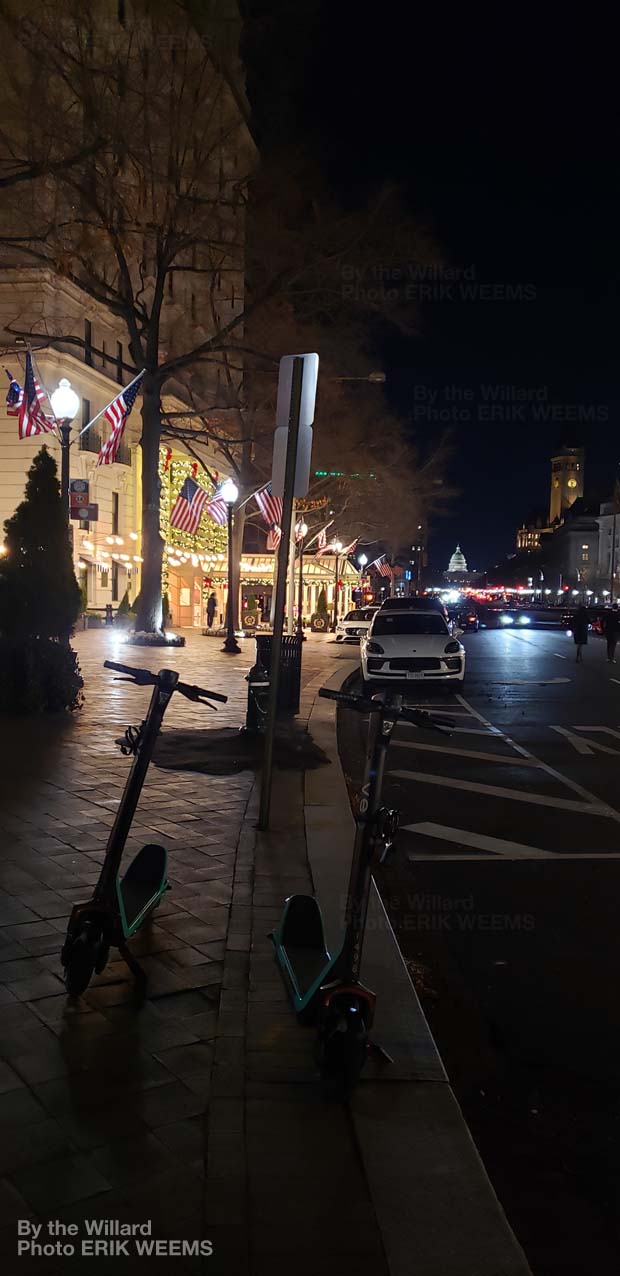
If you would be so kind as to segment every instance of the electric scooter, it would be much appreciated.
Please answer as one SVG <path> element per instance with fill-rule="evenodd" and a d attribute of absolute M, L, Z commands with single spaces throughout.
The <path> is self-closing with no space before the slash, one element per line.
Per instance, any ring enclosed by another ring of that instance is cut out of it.
<path fill-rule="evenodd" d="M 381 805 L 381 793 L 387 752 L 396 722 L 401 718 L 420 728 L 450 734 L 444 729 L 455 724 L 449 719 L 435 720 L 430 713 L 404 706 L 402 696 L 388 689 L 369 699 L 321 688 L 318 695 L 370 716 L 365 772 L 356 819 L 356 833 L 348 887 L 343 938 L 339 947 L 332 955 L 327 948 L 320 905 L 314 896 L 292 895 L 286 901 L 279 927 L 271 936 L 276 957 L 289 985 L 294 1009 L 301 1021 L 318 1023 L 318 1059 L 322 1078 L 335 1093 L 346 1094 L 358 1079 L 371 1048 L 391 1062 L 385 1051 L 368 1037 L 375 1014 L 376 995 L 360 981 L 361 959 L 374 860 L 384 864 L 392 849 L 398 828 L 399 812 Z"/>
<path fill-rule="evenodd" d="M 152 757 L 164 715 L 175 690 L 190 700 L 215 708 L 208 701 L 227 702 L 227 696 L 181 682 L 177 671 L 165 669 L 155 673 L 105 660 L 103 666 L 129 676 L 118 680 L 153 686 L 153 692 L 145 719 L 139 727 L 128 726 L 124 738 L 117 741 L 123 754 L 134 758 L 108 840 L 101 872 L 92 897 L 88 902 L 73 906 L 61 955 L 67 992 L 74 997 L 85 991 L 94 972 L 101 974 L 107 963 L 111 947 L 116 947 L 137 979 L 145 981 L 145 974 L 126 944 L 153 912 L 168 889 L 166 848 L 155 844 L 145 845 L 131 862 L 122 878 L 119 874 L 124 849 Z"/>

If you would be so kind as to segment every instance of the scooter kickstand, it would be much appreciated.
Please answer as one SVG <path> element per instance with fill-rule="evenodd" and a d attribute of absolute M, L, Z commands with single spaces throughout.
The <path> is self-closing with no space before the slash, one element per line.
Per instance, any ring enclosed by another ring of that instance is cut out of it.
<path fill-rule="evenodd" d="M 382 1062 L 394 1064 L 394 1059 L 382 1046 L 378 1041 L 368 1039 L 367 1046 L 368 1050 L 380 1056 Z"/>

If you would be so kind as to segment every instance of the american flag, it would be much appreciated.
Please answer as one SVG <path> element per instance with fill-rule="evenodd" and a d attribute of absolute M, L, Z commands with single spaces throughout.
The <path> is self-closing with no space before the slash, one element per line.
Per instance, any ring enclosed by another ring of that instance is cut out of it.
<path fill-rule="evenodd" d="M 256 502 L 263 518 L 266 524 L 270 527 L 274 524 L 280 526 L 282 521 L 283 503 L 282 498 L 275 497 L 272 493 L 271 482 L 255 493 Z"/>
<path fill-rule="evenodd" d="M 26 355 L 26 367 L 24 388 L 20 402 L 18 415 L 19 419 L 18 432 L 21 439 L 27 438 L 41 433 L 54 431 L 56 423 L 54 418 L 46 416 L 41 407 L 41 403 L 47 396 L 40 386 L 34 372 L 31 354 L 29 350 Z"/>
<path fill-rule="evenodd" d="M 381 560 L 377 560 L 373 565 L 382 577 L 393 578 L 393 571 L 391 566 L 385 559 L 384 555 Z"/>
<path fill-rule="evenodd" d="M 193 479 L 188 477 L 181 488 L 170 515 L 170 526 L 194 534 L 198 531 L 205 505 L 208 500 L 208 493 Z"/>
<path fill-rule="evenodd" d="M 317 544 L 317 550 L 321 551 L 325 550 L 327 544 L 326 529 L 324 526 L 320 531 L 318 535 Z"/>
<path fill-rule="evenodd" d="M 343 547 L 341 553 L 343 556 L 347 556 L 353 552 L 358 543 L 360 537 L 356 537 L 348 546 Z"/>
<path fill-rule="evenodd" d="M 227 521 L 227 504 L 222 497 L 215 496 L 207 506 L 206 512 L 212 518 L 214 522 L 221 526 L 225 525 Z"/>
<path fill-rule="evenodd" d="M 268 551 L 274 552 L 278 549 L 281 539 L 281 528 L 275 523 L 269 530 L 267 537 L 267 543 L 266 547 Z"/>
<path fill-rule="evenodd" d="M 113 463 L 116 459 L 125 426 L 132 409 L 139 390 L 144 372 L 142 372 L 130 386 L 119 394 L 106 408 L 103 415 L 112 427 L 111 434 L 99 453 L 97 465 L 105 465 Z"/>
<path fill-rule="evenodd" d="M 5 368 L 5 371 L 9 380 L 9 385 L 6 400 L 6 407 L 7 415 L 12 416 L 19 416 L 19 413 L 23 397 L 23 391 L 19 383 L 13 377 L 9 370 Z"/>

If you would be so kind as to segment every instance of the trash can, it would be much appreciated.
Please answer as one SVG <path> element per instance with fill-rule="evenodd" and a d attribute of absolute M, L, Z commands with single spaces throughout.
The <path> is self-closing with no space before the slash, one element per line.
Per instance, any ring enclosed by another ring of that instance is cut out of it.
<path fill-rule="evenodd" d="M 299 635 L 283 635 L 282 640 L 281 659 L 278 691 L 277 716 L 293 716 L 299 712 L 300 698 L 301 664 L 302 642 Z M 269 634 L 256 635 L 257 651 L 257 662 L 269 676 L 271 672 L 271 658 L 273 635 Z"/>

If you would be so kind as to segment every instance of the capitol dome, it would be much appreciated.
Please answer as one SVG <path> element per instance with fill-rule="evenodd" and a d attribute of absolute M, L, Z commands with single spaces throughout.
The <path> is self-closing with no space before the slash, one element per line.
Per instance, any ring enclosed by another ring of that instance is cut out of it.
<path fill-rule="evenodd" d="M 452 555 L 449 563 L 448 570 L 449 573 L 467 573 L 467 563 L 465 557 L 458 544 L 455 551 Z"/>

